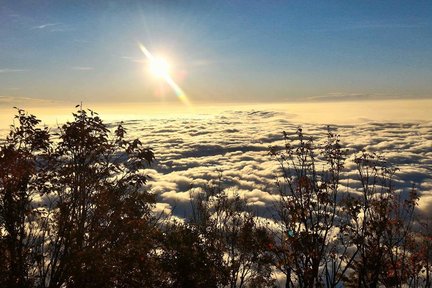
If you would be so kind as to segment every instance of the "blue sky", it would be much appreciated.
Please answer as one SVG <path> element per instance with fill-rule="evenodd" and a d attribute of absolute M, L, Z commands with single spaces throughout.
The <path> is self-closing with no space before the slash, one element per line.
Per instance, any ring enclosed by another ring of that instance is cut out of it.
<path fill-rule="evenodd" d="M 148 62 L 138 46 L 141 42 L 152 54 L 164 56 L 171 65 L 170 74 L 192 102 L 270 102 L 390 98 L 431 98 L 432 92 L 432 1 L 81 1 L 43 1 L 3 1 L 0 9 L 0 97 L 9 99 L 20 98 L 33 98 L 60 101 L 67 100 L 91 102 L 176 102 L 176 95 L 168 85 L 147 71 Z"/>

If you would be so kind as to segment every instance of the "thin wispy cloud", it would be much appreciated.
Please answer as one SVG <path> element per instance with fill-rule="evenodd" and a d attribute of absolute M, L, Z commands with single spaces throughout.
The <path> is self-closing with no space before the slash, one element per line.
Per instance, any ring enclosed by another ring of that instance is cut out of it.
<path fill-rule="evenodd" d="M 54 27 L 62 24 L 60 23 L 48 23 L 44 24 L 36 26 L 31 27 L 31 30 L 40 29 L 45 29 L 50 27 Z"/>
<path fill-rule="evenodd" d="M 397 99 L 401 98 L 397 95 L 392 95 L 381 93 L 371 93 L 343 92 L 331 92 L 326 94 L 308 97 L 308 100 L 317 101 L 328 101 L 335 100 L 340 101 L 361 100 L 384 99 Z"/>
<path fill-rule="evenodd" d="M 1 70 L 0 68 L 0 73 L 10 73 L 25 72 L 29 71 L 29 69 L 22 69 L 6 68 L 2 68 Z"/>
<path fill-rule="evenodd" d="M 94 70 L 94 67 L 86 66 L 74 66 L 69 68 L 73 69 L 71 70 L 82 71 L 89 71 Z"/>
<path fill-rule="evenodd" d="M 34 30 L 41 30 L 51 32 L 59 32 L 74 31 L 74 29 L 69 25 L 67 25 L 63 23 L 47 23 L 35 26 L 34 26 L 29 29 Z"/>
<path fill-rule="evenodd" d="M 20 105 L 44 105 L 48 104 L 59 103 L 60 101 L 55 100 L 51 99 L 47 99 L 28 97 L 23 97 L 4 95 L 0 95 L 0 107 L 10 107 Z"/>

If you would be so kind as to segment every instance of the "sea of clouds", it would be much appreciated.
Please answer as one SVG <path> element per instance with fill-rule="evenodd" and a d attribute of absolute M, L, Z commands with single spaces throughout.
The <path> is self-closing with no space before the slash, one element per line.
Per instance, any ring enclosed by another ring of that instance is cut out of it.
<path fill-rule="evenodd" d="M 221 178 L 223 187 L 233 194 L 237 193 L 246 200 L 249 206 L 263 216 L 271 215 L 277 192 L 276 179 L 278 172 L 278 162 L 269 155 L 269 146 L 283 146 L 283 130 L 293 137 L 300 126 L 305 134 L 319 141 L 326 138 L 328 124 L 311 124 L 306 121 L 300 122 L 291 114 L 282 112 L 251 110 L 234 110 L 216 114 L 197 114 L 181 117 L 163 117 L 125 121 L 124 126 L 129 130 L 129 137 L 138 137 L 147 145 L 154 149 L 157 161 L 146 173 L 151 177 L 147 188 L 158 196 L 156 210 L 180 217 L 186 217 L 190 210 L 191 197 L 207 185 Z M 395 184 L 398 191 L 404 193 L 409 191 L 413 184 L 422 196 L 418 209 L 429 216 L 432 206 L 432 121 L 394 122 L 375 122 L 369 121 L 354 125 L 330 125 L 331 129 L 340 135 L 342 145 L 348 149 L 350 157 L 346 161 L 344 176 L 340 191 L 354 192 L 359 186 L 358 176 L 353 158 L 355 154 L 364 149 L 370 152 L 376 152 L 386 158 L 388 162 L 400 169 L 396 175 Z"/>
<path fill-rule="evenodd" d="M 296 108 L 292 104 L 286 107 L 268 106 L 237 107 L 214 111 L 206 110 L 180 114 L 167 113 L 144 117 L 139 116 L 149 113 L 121 113 L 111 119 L 106 117 L 107 113 L 101 113 L 101 117 L 113 128 L 121 118 L 130 138 L 139 138 L 147 146 L 153 148 L 156 156 L 156 162 L 144 172 L 152 178 L 148 183 L 148 190 L 157 195 L 156 211 L 173 214 L 178 217 L 189 216 L 191 205 L 191 198 L 207 186 L 222 180 L 222 187 L 232 195 L 237 193 L 247 201 L 248 205 L 260 215 L 265 216 L 272 215 L 278 189 L 276 183 L 279 167 L 277 161 L 269 155 L 269 146 L 284 146 L 283 130 L 293 139 L 298 128 L 302 128 L 305 135 L 312 137 L 318 142 L 325 140 L 329 122 L 331 130 L 340 135 L 341 143 L 350 153 L 345 165 L 344 177 L 339 188 L 343 192 L 353 192 L 360 187 L 358 175 L 353 159 L 355 154 L 364 149 L 384 156 L 390 164 L 398 168 L 395 179 L 395 186 L 400 193 L 407 194 L 414 184 L 421 195 L 419 206 L 419 216 L 432 217 L 432 120 L 428 114 L 432 102 L 411 101 L 396 105 L 391 109 L 389 102 L 358 103 L 340 106 L 331 102 L 327 107 L 323 103 L 302 105 Z M 69 107 L 65 113 L 70 118 L 56 115 L 56 122 L 42 122 L 53 128 L 67 119 L 72 121 Z M 0 139 L 6 135 L 13 116 L 7 115 L 8 121 L 1 121 Z M 42 117 L 46 116 L 43 111 L 28 111 Z M 15 111 L 10 109 L 6 111 L 12 115 Z"/>

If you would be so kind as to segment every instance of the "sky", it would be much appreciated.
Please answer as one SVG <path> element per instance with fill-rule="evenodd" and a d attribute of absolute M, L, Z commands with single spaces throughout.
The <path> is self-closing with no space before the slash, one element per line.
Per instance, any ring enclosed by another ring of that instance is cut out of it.
<path fill-rule="evenodd" d="M 155 57 L 163 57 L 170 67 L 168 76 L 178 87 L 190 103 L 255 102 L 329 101 L 432 98 L 432 1 L 163 1 L 41 1 L 0 1 L 0 105 L 7 106 L 17 103 L 34 103 L 39 104 L 68 102 L 103 103 L 170 103 L 186 105 L 179 97 L 179 92 L 162 77 L 157 77 L 149 71 L 150 59 L 142 52 L 141 45 Z"/>

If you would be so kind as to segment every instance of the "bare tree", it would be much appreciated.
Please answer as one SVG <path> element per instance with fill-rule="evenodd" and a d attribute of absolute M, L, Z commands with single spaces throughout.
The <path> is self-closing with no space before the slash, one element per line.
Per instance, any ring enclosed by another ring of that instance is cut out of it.
<path fill-rule="evenodd" d="M 231 288 L 240 287 L 272 287 L 274 284 L 272 277 L 271 261 L 272 257 L 268 247 L 272 244 L 273 240 L 267 230 L 257 222 L 256 216 L 247 206 L 245 201 L 237 194 L 230 195 L 223 189 L 222 184 L 223 181 L 221 177 L 216 183 L 208 186 L 205 190 L 204 194 L 198 194 L 192 204 L 193 217 L 190 219 L 190 223 L 199 230 L 212 247 L 217 247 L 223 256 L 222 264 L 226 273 L 226 286 Z"/>
<path fill-rule="evenodd" d="M 280 195 L 276 207 L 278 214 L 279 231 L 276 244 L 273 250 L 277 261 L 276 266 L 286 277 L 286 287 L 313 287 L 323 285 L 325 278 L 329 287 L 339 284 L 338 273 L 342 268 L 333 255 L 335 248 L 334 237 L 337 232 L 336 228 L 338 221 L 338 189 L 341 171 L 345 160 L 345 154 L 340 144 L 339 136 L 329 131 L 326 143 L 322 146 L 316 146 L 313 139 L 304 137 L 302 129 L 298 129 L 295 140 L 291 139 L 284 131 L 285 147 L 281 152 L 274 146 L 269 153 L 278 160 L 282 174 L 278 181 Z M 331 264 L 331 269 L 327 266 Z"/>

